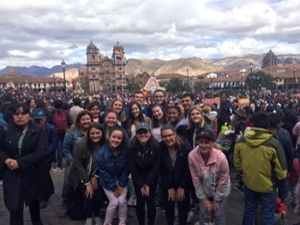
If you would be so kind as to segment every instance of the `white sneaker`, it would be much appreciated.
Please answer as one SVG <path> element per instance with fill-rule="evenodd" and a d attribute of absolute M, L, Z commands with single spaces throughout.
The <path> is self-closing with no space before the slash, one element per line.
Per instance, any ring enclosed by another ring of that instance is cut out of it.
<path fill-rule="evenodd" d="M 102 221 L 101 221 L 100 217 L 95 217 L 94 221 L 95 219 L 95 225 L 103 225 Z"/>
<path fill-rule="evenodd" d="M 134 204 L 135 199 L 134 196 L 130 196 L 127 202 L 128 207 L 129 206 L 133 206 Z"/>

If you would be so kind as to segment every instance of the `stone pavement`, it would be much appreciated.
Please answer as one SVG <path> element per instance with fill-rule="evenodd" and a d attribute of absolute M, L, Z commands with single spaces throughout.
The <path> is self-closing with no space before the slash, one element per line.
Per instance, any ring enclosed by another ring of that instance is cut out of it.
<path fill-rule="evenodd" d="M 44 225 L 84 225 L 86 221 L 73 221 L 67 218 L 62 219 L 58 217 L 59 212 L 61 208 L 61 196 L 63 181 L 64 171 L 53 171 L 52 169 L 51 173 L 55 187 L 55 193 L 50 199 L 49 204 L 47 208 L 41 211 L 41 215 L 42 221 Z M 231 172 L 232 180 L 232 190 L 228 204 L 226 210 L 227 225 L 236 225 L 241 224 L 244 206 L 244 198 L 242 194 L 234 190 L 234 185 L 238 183 L 233 178 L 236 173 L 235 171 Z M 9 225 L 9 214 L 4 205 L 3 201 L 2 186 L 0 186 L 0 225 Z M 292 213 L 293 209 L 290 205 L 291 200 L 289 195 L 287 204 L 289 208 L 288 210 L 289 218 L 289 225 L 300 221 L 300 216 Z M 130 206 L 128 214 L 128 225 L 138 225 L 135 213 L 135 209 Z M 156 218 L 156 225 L 166 225 L 165 215 L 158 208 Z M 27 207 L 24 211 L 24 215 L 25 225 L 31 225 L 29 212 Z M 198 222 L 198 215 L 194 211 L 194 216 L 192 221 L 187 225 L 192 225 Z M 114 221 L 114 225 L 118 224 L 116 219 Z"/>

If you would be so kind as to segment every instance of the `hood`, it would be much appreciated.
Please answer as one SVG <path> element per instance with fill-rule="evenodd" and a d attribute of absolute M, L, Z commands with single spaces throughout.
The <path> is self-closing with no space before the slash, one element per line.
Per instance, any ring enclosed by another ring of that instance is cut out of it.
<path fill-rule="evenodd" d="M 247 131 L 244 136 L 245 142 L 245 143 L 250 146 L 255 147 L 260 145 L 268 140 L 273 137 L 277 137 L 274 134 L 269 131 L 265 129 L 259 128 L 254 128 L 254 127 Z"/>

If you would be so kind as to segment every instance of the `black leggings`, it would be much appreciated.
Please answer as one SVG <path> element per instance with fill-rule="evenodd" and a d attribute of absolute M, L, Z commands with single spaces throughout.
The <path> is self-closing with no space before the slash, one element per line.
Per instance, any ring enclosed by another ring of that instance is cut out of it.
<path fill-rule="evenodd" d="M 22 192 L 21 194 L 16 211 L 10 211 L 10 225 L 23 225 L 24 223 L 23 215 L 24 213 L 24 197 Z M 40 217 L 40 213 L 39 200 L 37 199 L 35 200 L 29 204 L 29 211 L 31 216 L 31 220 L 33 224 L 34 225 L 38 225 L 42 224 L 41 221 Z"/>
<path fill-rule="evenodd" d="M 86 190 L 86 185 L 80 182 L 78 184 L 78 188 L 80 192 L 83 196 L 83 204 L 86 216 L 88 217 L 86 218 L 91 218 L 93 215 L 93 213 L 95 217 L 99 217 L 100 211 L 102 204 L 102 202 L 103 190 L 101 186 L 98 186 L 98 189 L 95 190 L 92 198 L 88 197 L 87 198 L 85 194 Z"/>
<path fill-rule="evenodd" d="M 137 203 L 136 208 L 136 212 L 139 224 L 140 225 L 145 225 L 145 202 L 147 202 L 147 211 L 148 225 L 153 225 L 155 221 L 156 213 L 155 198 L 156 186 L 157 184 L 156 183 L 149 187 L 149 197 L 146 197 L 142 196 L 141 189 L 141 188 L 137 186 L 135 182 L 133 181 L 134 186 L 135 190 L 136 197 Z"/>
<path fill-rule="evenodd" d="M 187 220 L 188 209 L 187 205 L 189 204 L 186 202 L 190 200 L 189 192 L 191 191 L 187 188 L 188 189 L 184 189 L 185 198 L 181 201 L 177 201 L 178 211 L 178 216 L 179 224 L 181 225 L 185 225 Z M 164 199 L 165 213 L 168 225 L 172 225 L 174 224 L 175 214 L 175 209 L 174 209 L 176 201 L 169 201 L 168 198 L 168 189 L 164 189 Z"/>

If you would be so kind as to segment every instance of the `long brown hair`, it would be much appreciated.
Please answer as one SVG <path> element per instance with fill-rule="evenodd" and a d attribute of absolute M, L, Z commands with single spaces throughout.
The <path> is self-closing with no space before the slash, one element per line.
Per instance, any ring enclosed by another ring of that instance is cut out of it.
<path fill-rule="evenodd" d="M 165 130 L 170 130 L 174 133 L 175 137 L 175 146 L 174 144 L 175 149 L 180 149 L 183 143 L 184 143 L 182 139 L 178 136 L 175 129 L 172 125 L 168 124 L 167 125 L 163 125 L 161 129 L 161 133 Z"/>
<path fill-rule="evenodd" d="M 122 106 L 122 109 L 120 113 L 118 114 L 117 115 L 118 119 L 122 122 L 125 122 L 126 120 L 125 105 L 123 100 L 119 98 L 114 98 L 116 99 L 113 99 L 110 105 L 110 109 L 113 109 L 113 104 L 117 101 L 121 102 Z"/>
<path fill-rule="evenodd" d="M 87 147 L 88 155 L 92 155 L 96 149 L 94 148 L 98 145 L 96 144 L 100 144 L 100 147 L 104 145 L 106 141 L 105 132 L 101 124 L 93 122 L 92 122 L 88 128 L 87 135 Z M 101 131 L 102 132 L 102 136 L 99 142 L 100 143 L 95 144 L 91 139 L 90 136 L 90 132 L 92 128 L 94 128 Z"/>
<path fill-rule="evenodd" d="M 131 127 L 133 123 L 135 118 L 134 117 L 132 113 L 131 112 L 132 107 L 135 105 L 139 108 L 140 112 L 138 116 L 138 120 L 139 124 L 141 122 L 145 122 L 145 119 L 143 115 L 141 106 L 140 104 L 136 102 L 132 102 L 129 106 L 129 111 L 127 121 L 127 132 L 130 138 L 131 134 Z"/>
<path fill-rule="evenodd" d="M 201 115 L 202 117 L 199 123 L 199 127 L 201 128 L 205 125 L 205 121 L 203 115 L 202 109 L 199 107 L 195 105 L 193 106 L 189 109 L 188 116 L 188 125 L 187 129 L 190 130 L 190 129 L 194 129 L 195 127 L 194 123 L 191 120 L 191 113 L 193 110 L 197 110 Z"/>
<path fill-rule="evenodd" d="M 82 110 L 84 111 L 79 112 L 75 120 L 74 127 L 74 129 L 79 130 L 81 129 L 80 125 L 80 121 L 83 116 L 88 115 L 89 115 L 90 119 L 91 117 L 91 123 L 93 120 L 92 116 L 90 112 L 86 110 Z"/>
<path fill-rule="evenodd" d="M 162 121 L 162 125 L 164 125 L 168 123 L 167 115 L 162 105 L 159 105 L 157 104 L 153 106 L 151 110 L 152 110 L 152 122 L 151 120 L 153 128 L 157 128 L 161 126 L 160 125 L 159 121 L 155 118 L 153 114 L 153 110 L 155 107 L 159 107 L 161 110 L 163 114 L 163 116 L 161 120 Z"/>
<path fill-rule="evenodd" d="M 153 149 L 154 149 L 156 145 L 158 145 L 157 141 L 154 138 L 151 132 L 152 131 L 149 131 L 151 135 L 149 139 L 146 144 L 146 154 L 150 152 L 150 154 L 153 154 Z M 144 148 L 141 144 L 137 138 L 138 137 L 134 137 L 131 143 L 132 145 L 132 147 L 138 156 L 140 156 L 142 153 L 142 149 Z"/>

